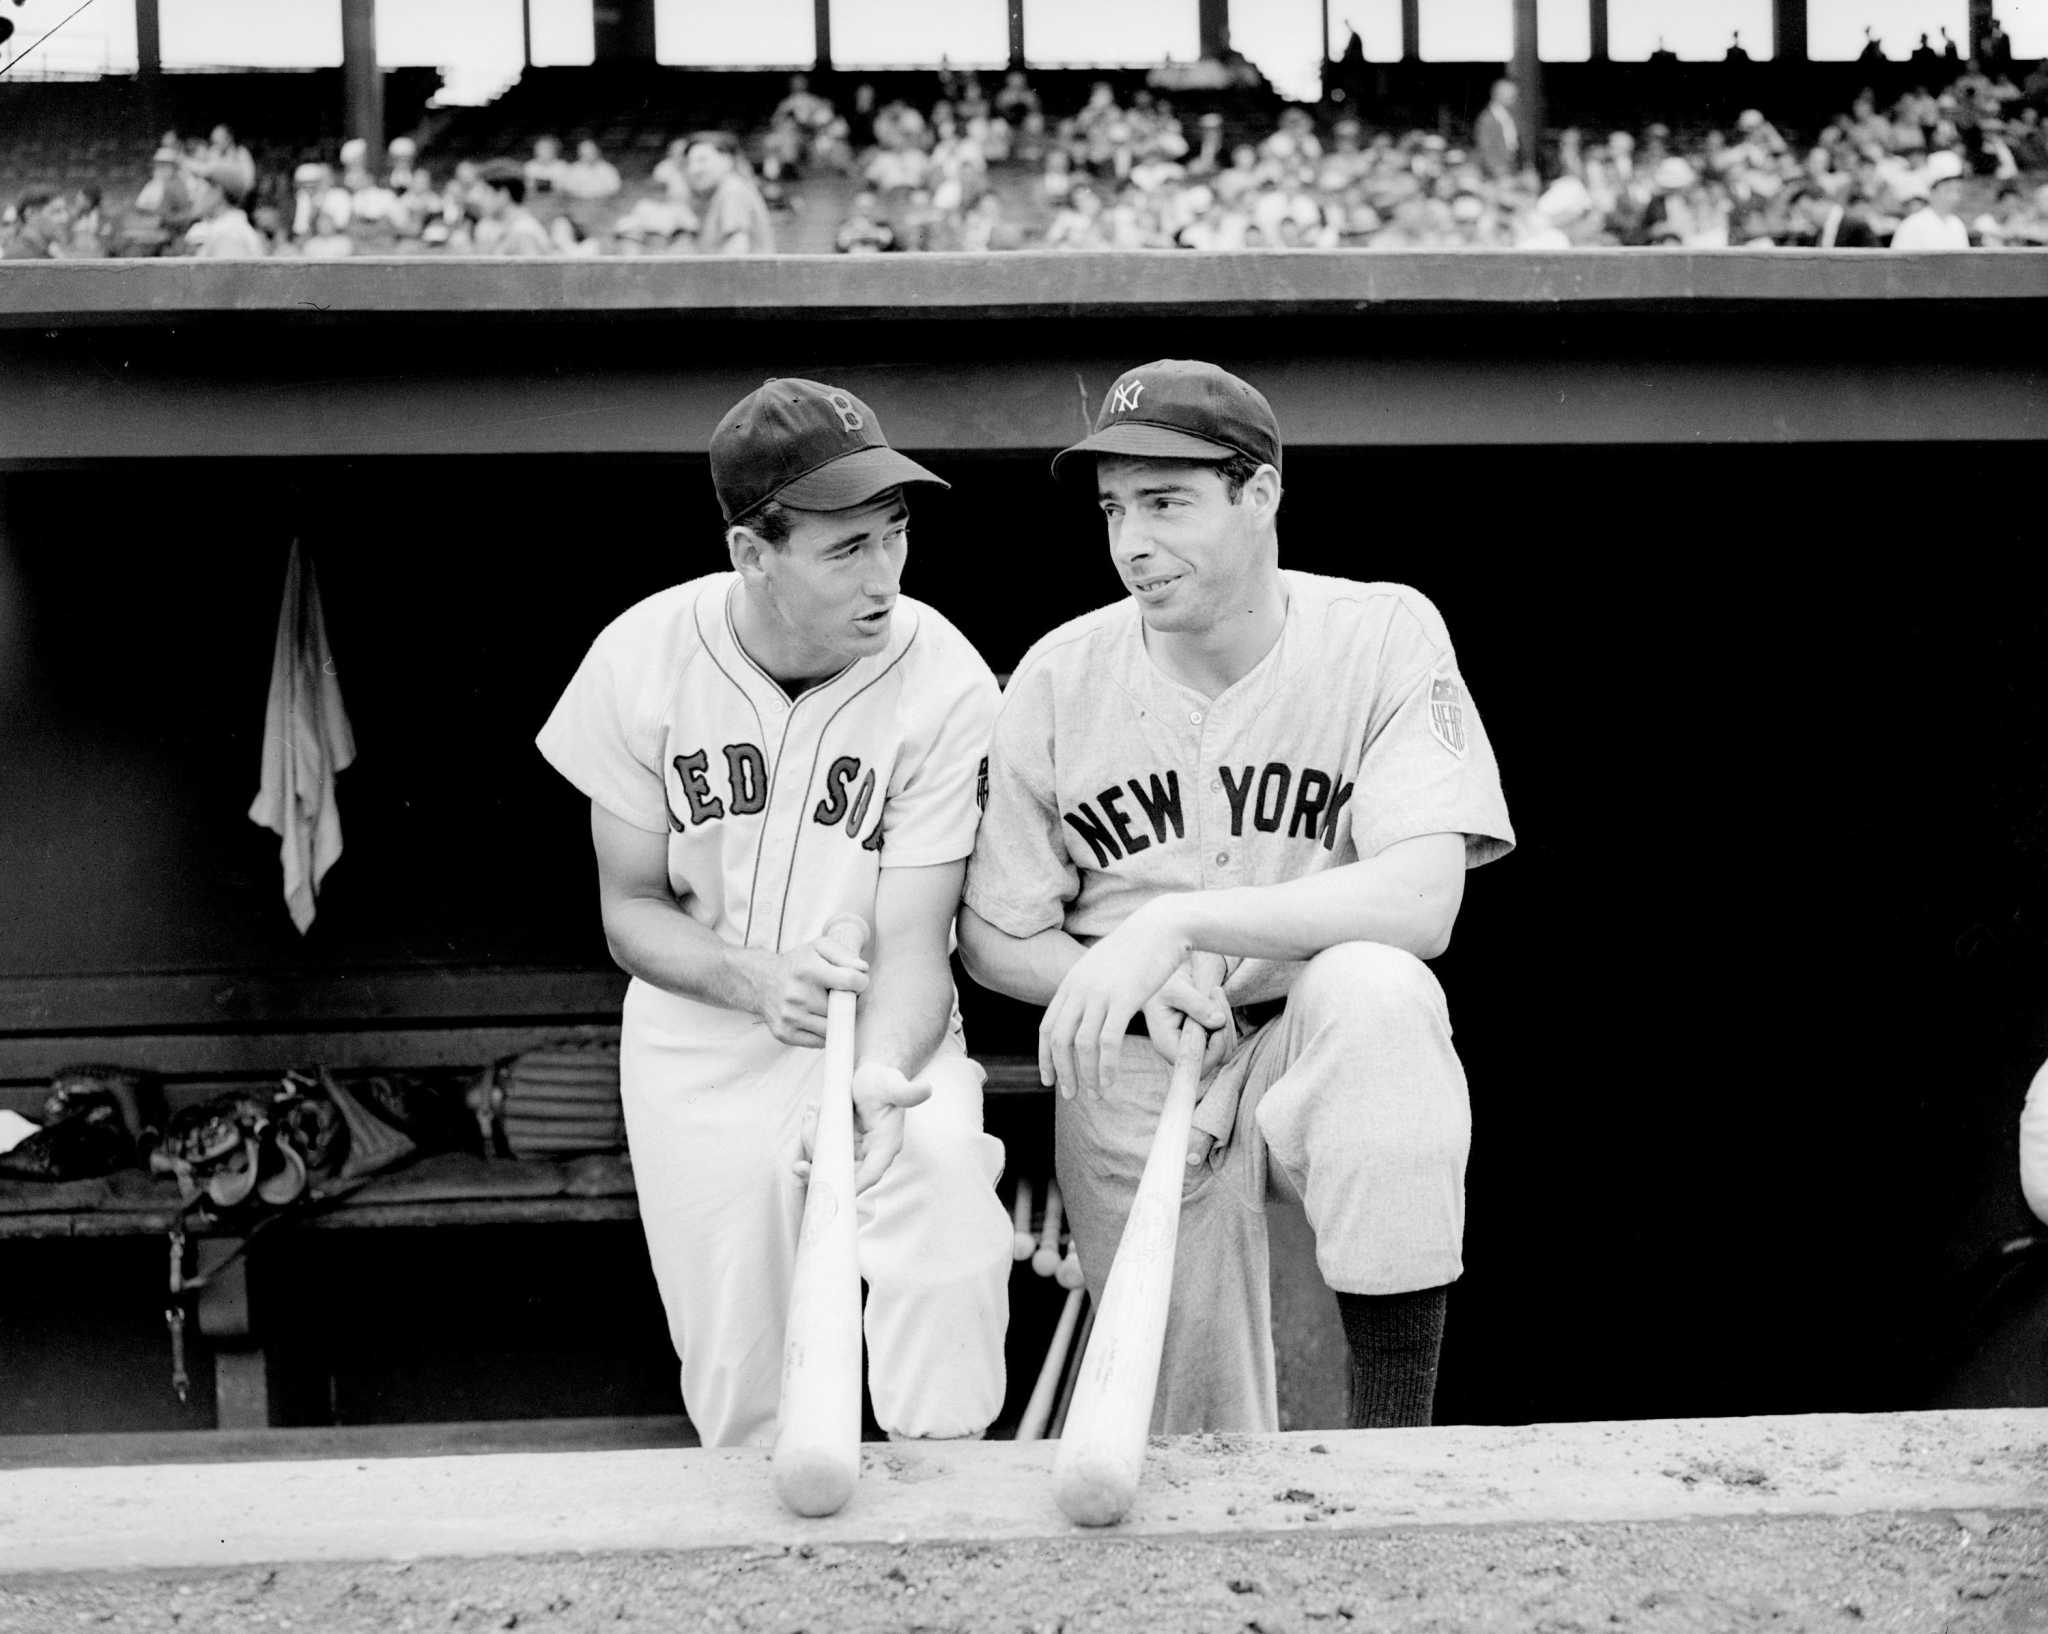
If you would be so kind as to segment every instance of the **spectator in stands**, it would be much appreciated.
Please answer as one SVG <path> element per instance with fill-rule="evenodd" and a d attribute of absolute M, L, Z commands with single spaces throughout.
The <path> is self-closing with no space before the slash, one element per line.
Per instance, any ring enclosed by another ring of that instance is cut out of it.
<path fill-rule="evenodd" d="M 1062 207 L 1055 213 L 1045 235 L 1043 247 L 1049 250 L 1093 250 L 1109 248 L 1108 225 L 1102 218 L 1102 200 L 1093 186 L 1083 183 L 1075 186 Z"/>
<path fill-rule="evenodd" d="M 830 102 L 810 89 L 807 77 L 800 73 L 791 75 L 788 82 L 788 92 L 772 113 L 770 123 L 789 127 L 800 136 L 800 150 L 792 162 L 800 165 L 815 158 L 814 147 L 819 137 L 836 117 Z"/>
<path fill-rule="evenodd" d="M 1965 167 L 1959 155 L 1944 150 L 1931 155 L 1921 177 L 1927 189 L 1925 204 L 1904 219 L 1890 241 L 1893 250 L 1918 251 L 1969 249 L 1971 242 L 1968 227 L 1960 213 Z"/>
<path fill-rule="evenodd" d="M 2048 171 L 2048 131 L 2044 131 L 2040 111 L 2030 106 L 2020 110 L 2003 133 L 2003 139 L 2012 161 L 2015 173 L 2033 173 Z"/>
<path fill-rule="evenodd" d="M 57 188 L 37 184 L 25 190 L 17 200 L 14 225 L 0 246 L 0 260 L 63 259 L 70 226 L 70 207 L 67 198 Z"/>
<path fill-rule="evenodd" d="M 249 149 L 238 142 L 227 124 L 217 124 L 211 131 L 204 156 L 207 165 L 218 173 L 236 199 L 245 200 L 255 191 L 257 175 L 255 163 Z"/>
<path fill-rule="evenodd" d="M 477 253 L 501 256 L 546 256 L 557 252 L 547 230 L 527 206 L 527 178 L 525 168 L 513 161 L 496 160 L 479 167 L 473 199 L 478 217 L 472 243 Z"/>
<path fill-rule="evenodd" d="M 404 224 L 405 212 L 398 195 L 384 180 L 367 169 L 360 158 L 344 171 L 350 202 L 345 229 L 355 242 L 358 253 L 389 254 L 395 249 Z"/>
<path fill-rule="evenodd" d="M 575 161 L 565 166 L 560 175 L 558 186 L 561 193 L 571 200 L 584 203 L 601 202 L 615 197 L 622 189 L 623 183 L 617 168 L 605 159 L 594 140 L 585 139 L 579 142 Z"/>
<path fill-rule="evenodd" d="M 597 256 L 603 247 L 597 239 L 591 236 L 568 213 L 553 217 L 545 226 L 551 245 L 551 253 L 568 256 Z"/>
<path fill-rule="evenodd" d="M 1010 251 L 1021 247 L 1022 239 L 1018 229 L 1004 219 L 1004 207 L 1000 196 L 993 191 L 983 193 L 968 209 L 960 230 L 958 249 L 979 253 Z"/>
<path fill-rule="evenodd" d="M 294 197 L 290 236 L 295 241 L 307 241 L 317 232 L 320 218 L 325 216 L 332 231 L 344 230 L 352 210 L 351 195 L 335 183 L 332 168 L 317 161 L 299 164 L 293 175 Z"/>
<path fill-rule="evenodd" d="M 864 191 L 855 196 L 835 236 L 835 249 L 841 254 L 876 254 L 897 249 L 896 233 L 884 216 L 876 193 Z"/>
<path fill-rule="evenodd" d="M 668 143 L 664 157 L 653 167 L 652 180 L 661 190 L 663 198 L 671 202 L 687 201 L 689 190 L 686 163 L 686 154 L 689 143 L 687 138 L 677 138 Z"/>
<path fill-rule="evenodd" d="M 102 207 L 103 192 L 96 184 L 74 190 L 70 200 L 71 225 L 61 254 L 62 259 L 103 259 L 111 254 L 108 231 Z"/>
<path fill-rule="evenodd" d="M 885 139 L 879 142 L 863 169 L 862 175 L 866 185 L 886 199 L 898 202 L 912 191 L 925 185 L 930 162 L 924 150 L 909 138 L 899 124 L 878 122 L 878 129 L 886 132 Z"/>
<path fill-rule="evenodd" d="M 355 245 L 342 222 L 331 209 L 323 206 L 317 211 L 313 225 L 300 247 L 300 254 L 307 259 L 332 259 L 345 258 L 355 253 Z"/>
<path fill-rule="evenodd" d="M 183 156 L 173 139 L 160 144 L 152 158 L 150 179 L 142 186 L 122 223 L 119 238 L 121 253 L 130 256 L 159 256 L 180 240 L 195 218 L 190 189 L 182 171 Z"/>
<path fill-rule="evenodd" d="M 1514 110 L 1518 99 L 1518 88 L 1512 79 L 1503 77 L 1493 81 L 1488 105 L 1475 122 L 1472 147 L 1484 176 L 1495 182 L 1508 181 L 1524 168 L 1522 137 Z"/>
<path fill-rule="evenodd" d="M 400 136 L 391 140 L 387 147 L 386 183 L 394 193 L 402 196 L 412 190 L 414 179 L 418 171 L 418 150 L 416 140 L 407 136 Z"/>
<path fill-rule="evenodd" d="M 232 160 L 201 163 L 187 167 L 194 205 L 199 217 L 185 234 L 185 253 L 200 258 L 225 259 L 259 259 L 268 255 L 267 243 L 251 222 L 244 207 L 248 196 L 241 186 L 243 169 Z"/>
<path fill-rule="evenodd" d="M 1039 95 L 1029 84 L 1025 71 L 1012 69 L 1006 72 L 1004 82 L 993 98 L 992 109 L 994 114 L 1015 128 L 1020 128 L 1026 116 L 1033 113 L 1043 114 Z"/>
<path fill-rule="evenodd" d="M 368 142 L 361 138 L 351 138 L 343 143 L 339 151 L 340 169 L 340 185 L 352 195 L 381 185 L 369 166 Z"/>
<path fill-rule="evenodd" d="M 685 161 L 692 205 L 698 217 L 697 248 L 701 255 L 762 255 L 775 253 L 774 233 L 766 205 L 752 181 L 740 171 L 736 147 L 730 137 L 720 132 L 702 132 L 690 139 Z"/>
<path fill-rule="evenodd" d="M 561 156 L 561 147 L 558 138 L 543 135 L 534 141 L 532 155 L 524 164 L 523 173 L 527 193 L 537 197 L 553 193 L 559 188 L 566 165 Z"/>

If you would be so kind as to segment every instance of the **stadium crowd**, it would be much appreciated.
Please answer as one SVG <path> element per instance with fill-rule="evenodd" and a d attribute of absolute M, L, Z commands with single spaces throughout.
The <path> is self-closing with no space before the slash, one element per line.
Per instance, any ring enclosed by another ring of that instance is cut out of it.
<path fill-rule="evenodd" d="M 1728 128 L 1555 131 L 1537 152 L 1525 152 L 1508 79 L 1466 130 L 1395 132 L 1289 105 L 1269 129 L 1233 129 L 1220 111 L 1187 112 L 1144 88 L 1122 103 L 1104 82 L 1072 113 L 1048 114 L 1025 74 L 1012 71 L 990 95 L 975 74 L 938 73 L 930 107 L 878 101 L 865 84 L 842 111 L 797 76 L 749 143 L 715 131 L 678 138 L 646 176 L 629 181 L 592 141 L 540 136 L 524 159 L 459 160 L 434 173 L 407 136 L 375 156 L 358 140 L 288 176 L 265 177 L 226 126 L 199 141 L 167 135 L 151 158 L 151 178 L 129 198 L 32 186 L 15 201 L 0 237 L 6 257 L 717 254 L 773 253 L 800 211 L 833 210 L 829 244 L 842 253 L 1006 249 L 1483 248 L 1558 249 L 1583 245 L 1951 248 L 2048 244 L 2048 62 L 2019 78 L 2010 59 L 1964 63 L 1884 106 L 1869 95 L 1804 133 L 1750 108 Z"/>

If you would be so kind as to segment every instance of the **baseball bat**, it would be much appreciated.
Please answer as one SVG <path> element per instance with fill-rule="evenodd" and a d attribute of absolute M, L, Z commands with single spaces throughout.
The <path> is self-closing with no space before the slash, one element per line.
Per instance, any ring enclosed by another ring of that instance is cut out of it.
<path fill-rule="evenodd" d="M 1198 1095 L 1207 1032 L 1190 1018 L 1183 1027 L 1168 1091 L 1123 1234 L 1101 1296 L 1054 1462 L 1055 1499 L 1063 1513 L 1078 1524 L 1101 1527 L 1121 1520 L 1136 1496 L 1151 1418 L 1169 1302 L 1191 1121 Z"/>
<path fill-rule="evenodd" d="M 1032 1210 L 1032 1183 L 1028 1176 L 1020 1175 L 1017 1180 L 1013 1197 L 1013 1228 L 1014 1232 L 1013 1259 L 1019 1261 L 1028 1260 L 1036 1249 L 1036 1240 L 1030 1229 Z"/>
<path fill-rule="evenodd" d="M 1060 1378 L 1065 1368 L 1085 1291 L 1077 1286 L 1066 1295 L 1046 1357 L 1015 1433 L 1016 1441 L 1042 1440 L 1052 1411 Z"/>
<path fill-rule="evenodd" d="M 1040 1277 L 1049 1277 L 1053 1275 L 1060 1261 L 1060 1243 L 1063 1209 L 1063 1201 L 1056 1177 L 1048 1178 L 1044 1216 L 1037 1246 L 1031 1257 L 1032 1270 Z"/>
<path fill-rule="evenodd" d="M 1073 1342 L 1068 1365 L 1064 1372 L 1046 1435 L 1050 1439 L 1057 1440 L 1061 1437 L 1079 1373 L 1085 1360 L 1098 1307 L 1092 1298 L 1085 1300 L 1078 1332 Z"/>
<path fill-rule="evenodd" d="M 778 1431 L 772 1454 L 773 1483 L 782 1503 L 801 1516 L 832 1515 L 850 1499 L 859 1469 L 862 1346 L 860 1281 L 856 1249 L 854 1133 L 851 1088 L 855 1062 L 855 994 L 837 989 L 828 994 L 826 1037 L 817 1121 L 786 1320 Z M 823 935 L 856 955 L 865 947 L 870 927 L 849 913 L 829 922 Z"/>

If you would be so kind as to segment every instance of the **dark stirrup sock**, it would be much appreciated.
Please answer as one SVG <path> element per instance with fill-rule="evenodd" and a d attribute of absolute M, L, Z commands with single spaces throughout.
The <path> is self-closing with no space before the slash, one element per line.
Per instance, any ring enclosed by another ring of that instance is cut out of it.
<path fill-rule="evenodd" d="M 1431 1419 L 1447 1300 L 1447 1285 L 1383 1296 L 1338 1293 L 1336 1297 L 1350 1351 L 1350 1421 L 1353 1428 L 1428 1426 Z"/>

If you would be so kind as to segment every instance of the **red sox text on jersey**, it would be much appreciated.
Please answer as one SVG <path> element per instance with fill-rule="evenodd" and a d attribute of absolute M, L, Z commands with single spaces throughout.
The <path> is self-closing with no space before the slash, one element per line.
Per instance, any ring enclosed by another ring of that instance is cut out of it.
<path fill-rule="evenodd" d="M 720 752 L 724 767 L 723 794 L 713 789 L 711 755 L 703 748 L 672 757 L 668 815 L 671 831 L 680 834 L 692 825 L 700 827 L 732 817 L 757 815 L 767 808 L 772 783 L 767 758 L 760 746 L 744 742 L 724 745 Z M 873 815 L 872 826 L 861 844 L 861 849 L 880 852 L 883 841 L 880 809 L 873 804 L 877 786 L 876 772 L 857 755 L 837 755 L 824 774 L 822 795 L 812 813 L 812 821 L 827 828 L 843 823 L 849 838 L 860 838 L 862 825 Z M 678 788 L 689 815 L 687 820 L 676 811 Z"/>

